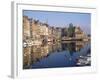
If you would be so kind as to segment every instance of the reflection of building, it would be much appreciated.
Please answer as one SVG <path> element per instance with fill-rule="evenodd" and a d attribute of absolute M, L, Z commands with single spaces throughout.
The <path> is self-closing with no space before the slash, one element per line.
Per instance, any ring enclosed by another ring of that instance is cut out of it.
<path fill-rule="evenodd" d="M 65 50 L 67 49 L 69 52 L 73 52 L 80 51 L 81 47 L 82 49 L 85 44 L 85 42 L 79 41 L 74 42 L 68 41 L 69 42 L 62 43 L 62 49 Z"/>
<path fill-rule="evenodd" d="M 84 42 L 79 41 L 75 43 L 76 47 L 75 45 L 75 50 L 78 51 L 80 51 L 81 47 L 82 49 L 85 44 Z"/>
<path fill-rule="evenodd" d="M 59 51 L 57 52 L 61 51 L 61 44 L 59 43 L 54 44 L 51 42 L 47 45 L 42 45 L 44 46 L 38 45 L 36 45 L 29 47 L 23 49 L 24 53 L 23 57 L 24 55 L 23 60 L 24 65 L 23 63 L 24 68 L 27 68 L 32 67 L 30 65 L 35 63 L 41 60 L 42 58 L 47 57 L 52 53 L 56 51 Z"/>
<path fill-rule="evenodd" d="M 40 46 L 32 46 L 32 52 L 31 50 L 32 59 L 32 63 L 34 63 L 40 60 L 42 56 L 41 55 L 41 50 Z"/>
<path fill-rule="evenodd" d="M 28 48 L 24 48 L 23 51 L 24 52 L 23 57 L 23 68 L 29 68 L 31 64 L 31 47 L 26 47 Z"/>
<path fill-rule="evenodd" d="M 27 68 L 31 68 L 33 64 L 34 66 L 35 62 L 37 65 L 37 62 L 40 62 L 44 57 L 44 59 L 53 54 L 53 53 L 56 54 L 60 52 L 63 54 L 64 53 L 62 52 L 67 50 L 70 54 L 70 56 L 73 56 L 74 53 L 80 51 L 81 49 L 82 48 L 83 48 L 86 43 L 82 41 L 77 41 L 75 42 L 70 41 L 66 42 L 63 42 L 62 44 L 59 42 L 55 43 L 51 42 L 48 42 L 48 44 L 42 45 L 36 45 L 29 47 L 24 48 L 23 52 L 24 51 L 23 63 L 24 61 L 23 67 L 24 65 L 24 69 Z M 88 51 L 89 53 L 91 52 L 89 51 Z"/>

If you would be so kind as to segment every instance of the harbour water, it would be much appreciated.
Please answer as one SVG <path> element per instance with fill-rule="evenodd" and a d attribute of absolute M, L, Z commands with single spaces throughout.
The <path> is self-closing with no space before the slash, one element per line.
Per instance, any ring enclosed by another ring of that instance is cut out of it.
<path fill-rule="evenodd" d="M 91 66 L 91 46 L 89 40 L 88 42 L 78 41 L 65 41 L 61 42 L 55 42 L 57 43 L 49 42 L 42 45 L 37 45 L 26 47 L 23 48 L 23 69 L 29 69 L 44 68 L 50 68 L 65 67 L 72 67 L 87 66 Z"/>

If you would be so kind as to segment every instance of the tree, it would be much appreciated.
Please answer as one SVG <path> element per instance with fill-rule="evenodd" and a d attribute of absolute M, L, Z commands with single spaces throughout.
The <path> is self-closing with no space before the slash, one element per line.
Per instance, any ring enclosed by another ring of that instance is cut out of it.
<path fill-rule="evenodd" d="M 66 28 L 68 27 L 62 29 L 62 36 L 66 36 L 67 38 L 68 29 Z"/>
<path fill-rule="evenodd" d="M 74 35 L 75 29 L 72 23 L 70 23 L 68 29 L 68 37 L 73 37 Z"/>

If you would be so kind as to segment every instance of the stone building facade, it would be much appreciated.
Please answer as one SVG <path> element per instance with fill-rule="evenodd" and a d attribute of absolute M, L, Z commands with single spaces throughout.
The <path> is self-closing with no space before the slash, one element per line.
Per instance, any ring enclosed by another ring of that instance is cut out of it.
<path fill-rule="evenodd" d="M 27 16 L 23 16 L 23 36 L 24 40 L 31 38 L 30 37 L 30 21 L 28 17 Z"/>
<path fill-rule="evenodd" d="M 68 34 L 68 28 L 67 27 L 63 28 L 54 26 L 51 26 L 46 23 L 43 23 L 38 20 L 33 19 L 29 19 L 27 16 L 23 16 L 23 38 L 25 42 L 26 40 L 27 44 L 29 44 L 27 43 L 34 44 L 35 45 L 36 43 L 36 45 L 44 42 L 44 43 L 52 41 L 53 42 L 55 42 L 63 40 L 70 40 L 85 39 L 86 40 L 87 39 L 87 35 L 83 32 L 79 26 L 78 27 L 74 27 L 74 36 L 73 37 L 69 37 Z"/>
<path fill-rule="evenodd" d="M 82 31 L 80 27 L 75 27 L 75 37 L 78 39 L 82 39 L 86 36 L 84 32 Z"/>

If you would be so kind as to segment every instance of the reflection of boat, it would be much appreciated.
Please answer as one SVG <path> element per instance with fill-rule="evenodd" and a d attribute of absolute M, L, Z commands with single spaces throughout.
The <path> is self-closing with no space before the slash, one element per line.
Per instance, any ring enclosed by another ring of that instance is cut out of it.
<path fill-rule="evenodd" d="M 81 66 L 90 65 L 91 63 L 91 55 L 89 54 L 86 56 L 80 56 L 79 59 L 75 59 L 77 60 L 77 65 Z"/>

